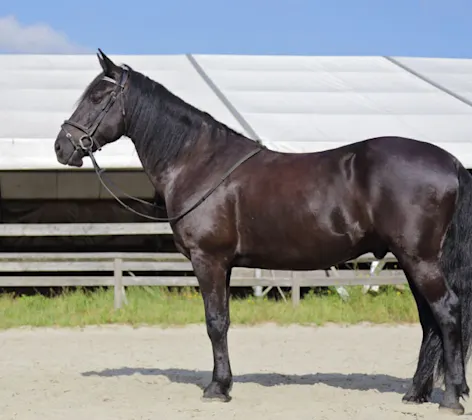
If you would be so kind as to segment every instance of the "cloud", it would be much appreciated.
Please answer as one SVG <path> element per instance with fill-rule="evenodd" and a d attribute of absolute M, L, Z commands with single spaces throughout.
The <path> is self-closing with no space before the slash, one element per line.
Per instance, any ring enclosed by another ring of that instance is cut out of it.
<path fill-rule="evenodd" d="M 29 25 L 22 25 L 15 17 L 11 16 L 0 17 L 0 52 L 9 53 L 83 53 L 91 52 L 90 50 L 74 43 L 65 34 L 55 30 L 47 24 L 40 23 Z"/>

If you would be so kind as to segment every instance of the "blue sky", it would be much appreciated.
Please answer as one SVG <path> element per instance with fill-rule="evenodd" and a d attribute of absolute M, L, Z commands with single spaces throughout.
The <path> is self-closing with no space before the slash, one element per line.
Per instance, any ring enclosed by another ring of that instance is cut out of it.
<path fill-rule="evenodd" d="M 337 55 L 392 55 L 472 58 L 472 0 L 216 0 L 141 0 L 113 1 L 83 0 L 77 1 L 55 0 L 2 0 L 0 4 L 0 52 L 78 52 L 95 51 L 98 46 L 109 54 L 167 54 L 190 53 Z"/>

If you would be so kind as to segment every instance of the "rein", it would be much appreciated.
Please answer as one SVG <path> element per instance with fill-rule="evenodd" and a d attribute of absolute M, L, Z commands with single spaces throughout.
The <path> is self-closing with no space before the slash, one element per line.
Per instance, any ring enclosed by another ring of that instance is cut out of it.
<path fill-rule="evenodd" d="M 263 148 L 258 148 L 253 150 L 238 161 L 226 172 L 214 186 L 205 193 L 202 197 L 186 210 L 176 216 L 168 218 L 159 218 L 141 213 L 132 208 L 125 203 L 111 190 L 103 179 L 102 174 L 105 171 L 99 167 L 92 152 L 88 150 L 88 154 L 92 161 L 96 173 L 101 183 L 115 200 L 128 210 L 140 216 L 156 221 L 166 222 L 177 221 L 182 218 L 200 205 L 230 176 L 233 171 L 246 161 L 260 152 Z M 136 201 L 152 206 L 157 207 L 151 203 L 131 196 L 125 193 L 125 196 Z"/>
<path fill-rule="evenodd" d="M 190 207 L 178 215 L 167 218 L 159 218 L 141 213 L 126 204 L 112 191 L 103 178 L 105 170 L 101 168 L 96 161 L 92 150 L 95 144 L 97 151 L 101 150 L 101 146 L 93 137 L 100 124 L 118 97 L 121 97 L 121 107 L 124 123 L 126 129 L 126 118 L 123 94 L 125 85 L 129 76 L 129 70 L 126 66 L 122 66 L 123 70 L 119 84 L 113 79 L 105 76 L 102 80 L 115 84 L 117 88 L 113 91 L 95 121 L 90 128 L 69 120 L 64 121 L 62 128 L 75 149 L 73 153 L 79 151 L 83 152 L 90 157 L 95 171 L 100 182 L 112 197 L 127 210 L 140 216 L 154 221 L 165 222 L 178 221 L 205 201 L 238 167 L 261 151 L 264 147 L 259 147 L 253 150 L 244 156 L 225 172 L 218 182 Z M 83 134 L 75 144 L 71 134 L 65 129 L 65 125 L 69 125 L 80 130 Z M 117 187 L 125 197 L 149 206 L 158 208 L 161 207 L 154 204 L 129 195 L 124 192 Z M 89 140 L 89 145 L 84 144 L 84 140 Z M 112 184 L 110 180 L 107 181 Z"/>

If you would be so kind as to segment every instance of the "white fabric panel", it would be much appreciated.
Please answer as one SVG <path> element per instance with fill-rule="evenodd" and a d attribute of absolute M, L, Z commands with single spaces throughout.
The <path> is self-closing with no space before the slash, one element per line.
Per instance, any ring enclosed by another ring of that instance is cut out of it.
<path fill-rule="evenodd" d="M 467 165 L 472 167 L 472 108 L 382 57 L 256 57 L 196 55 L 196 60 L 223 93 L 253 128 L 268 147 L 279 151 L 302 152 L 325 150 L 370 137 L 386 135 L 396 135 L 412 137 L 438 144 L 456 155 Z M 459 60 L 457 73 L 472 72 L 472 60 Z M 454 67 L 454 60 L 447 65 Z"/>
<path fill-rule="evenodd" d="M 396 58 L 396 60 L 402 64 L 426 77 L 432 81 L 461 96 L 472 102 L 472 60 L 468 59 L 432 58 L 423 58 L 408 57 L 404 58 Z"/>
<path fill-rule="evenodd" d="M 381 57 L 334 57 L 195 55 L 195 59 L 235 108 L 271 149 L 288 152 L 321 151 L 369 137 L 384 135 L 402 135 L 430 141 L 455 154 L 463 163 L 472 168 L 472 108 Z M 78 98 L 86 86 L 100 70 L 96 55 L 0 55 L 0 169 L 71 169 L 57 163 L 52 145 L 63 120 L 69 117 Z M 240 132 L 247 134 L 232 114 L 183 55 L 155 56 L 112 56 L 116 63 L 125 63 L 161 83 L 178 96 Z M 472 100 L 472 60 L 395 58 L 419 73 Z M 97 160 L 104 168 L 142 168 L 131 141 L 124 138 L 97 153 Z M 85 167 L 92 168 L 87 159 Z"/>
<path fill-rule="evenodd" d="M 11 169 L 68 169 L 56 162 L 53 146 L 53 142 L 64 119 L 68 118 L 72 112 L 78 99 L 85 88 L 101 70 L 97 57 L 92 55 L 0 55 L 0 170 Z M 240 132 L 246 133 L 220 100 L 196 71 L 186 56 L 121 56 L 109 55 L 117 63 L 125 63 L 160 83 L 189 103 L 212 114 L 216 118 Z M 119 141 L 104 148 L 96 157 L 103 166 L 114 168 L 141 168 L 141 164 L 130 141 L 124 138 Z"/>

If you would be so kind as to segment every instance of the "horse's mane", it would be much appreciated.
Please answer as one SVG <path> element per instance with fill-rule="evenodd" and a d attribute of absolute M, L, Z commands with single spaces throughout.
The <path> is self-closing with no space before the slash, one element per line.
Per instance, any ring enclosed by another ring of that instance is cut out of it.
<path fill-rule="evenodd" d="M 202 133 L 203 124 L 209 127 L 211 140 L 223 140 L 229 143 L 235 143 L 238 138 L 250 140 L 242 134 L 234 130 L 216 119 L 206 112 L 200 110 L 178 97 L 161 84 L 140 73 L 129 68 L 129 78 L 130 88 L 127 92 L 126 102 L 127 112 L 130 125 L 129 131 L 130 137 L 139 138 L 141 143 L 135 147 L 140 148 L 148 163 L 155 167 L 164 165 L 178 156 L 183 147 L 199 140 Z"/>

